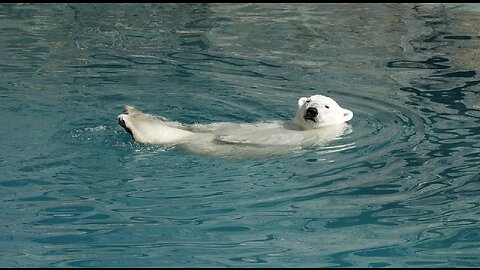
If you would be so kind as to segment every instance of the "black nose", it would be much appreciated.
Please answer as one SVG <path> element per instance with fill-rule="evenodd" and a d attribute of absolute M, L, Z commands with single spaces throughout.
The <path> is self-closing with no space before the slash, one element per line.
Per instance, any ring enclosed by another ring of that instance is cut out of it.
<path fill-rule="evenodd" d="M 312 107 L 311 107 L 307 109 L 306 114 L 307 117 L 310 118 L 316 117 L 318 114 L 318 110 L 316 108 Z"/>

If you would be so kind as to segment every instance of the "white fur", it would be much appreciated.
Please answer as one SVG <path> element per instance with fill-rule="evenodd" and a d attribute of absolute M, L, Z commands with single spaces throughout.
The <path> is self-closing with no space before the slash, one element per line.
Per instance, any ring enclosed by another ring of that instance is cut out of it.
<path fill-rule="evenodd" d="M 332 99 L 328 97 L 320 95 L 314 95 L 309 98 L 303 97 L 299 99 L 298 104 L 298 110 L 294 120 L 295 123 L 305 129 L 311 129 L 324 127 L 344 123 L 352 119 L 353 115 L 353 112 L 347 109 L 342 108 Z M 308 108 L 316 108 L 318 111 L 318 115 L 315 119 L 315 121 L 309 120 L 304 120 L 304 114 Z"/>
<path fill-rule="evenodd" d="M 333 99 L 320 95 L 315 95 L 308 98 L 303 97 L 298 100 L 298 110 L 292 122 L 274 121 L 251 124 L 245 123 L 215 123 L 204 125 L 196 124 L 187 126 L 177 122 L 173 122 L 161 117 L 155 116 L 141 112 L 130 106 L 126 106 L 122 114 L 118 115 L 118 121 L 133 137 L 137 142 L 151 144 L 178 145 L 191 151 L 202 154 L 208 154 L 220 156 L 254 156 L 288 152 L 292 150 L 325 143 L 345 134 L 348 129 L 346 122 L 353 118 L 353 113 L 349 110 L 341 108 Z M 319 113 L 315 117 L 305 116 L 308 108 L 313 108 Z"/>

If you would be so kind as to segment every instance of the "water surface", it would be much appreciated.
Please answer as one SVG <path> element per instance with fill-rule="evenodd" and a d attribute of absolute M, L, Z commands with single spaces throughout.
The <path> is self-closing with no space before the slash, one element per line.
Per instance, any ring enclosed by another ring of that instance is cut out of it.
<path fill-rule="evenodd" d="M 0 163 L 0 267 L 413 267 L 480 267 L 479 195 L 480 147 L 479 42 L 480 8 L 478 4 L 410 4 L 107 4 L 6 4 L 0 6 L 0 135 L 2 139 Z M 298 97 L 322 94 L 336 99 L 340 105 L 353 111 L 352 132 L 329 144 L 300 152 L 257 159 L 235 160 L 196 155 L 179 149 L 137 144 L 115 121 L 125 104 L 184 123 L 249 122 L 290 119 L 295 114 Z"/>

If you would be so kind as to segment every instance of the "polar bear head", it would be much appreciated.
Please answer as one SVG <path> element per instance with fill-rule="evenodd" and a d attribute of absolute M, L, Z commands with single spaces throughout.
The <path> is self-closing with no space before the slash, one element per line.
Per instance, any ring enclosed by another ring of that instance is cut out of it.
<path fill-rule="evenodd" d="M 304 129 L 310 129 L 319 128 L 331 125 L 343 124 L 353 118 L 353 112 L 347 109 L 342 108 L 331 98 L 321 95 L 314 95 L 308 98 L 304 96 L 298 100 L 298 110 L 294 120 L 295 124 Z"/>

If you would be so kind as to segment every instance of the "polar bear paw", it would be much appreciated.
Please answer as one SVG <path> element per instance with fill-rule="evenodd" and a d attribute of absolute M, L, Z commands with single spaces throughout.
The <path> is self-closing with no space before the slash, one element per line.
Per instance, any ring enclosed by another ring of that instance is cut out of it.
<path fill-rule="evenodd" d="M 128 117 L 129 119 L 130 117 L 130 115 L 134 114 L 135 108 L 131 106 L 125 106 L 122 112 L 118 117 L 118 122 L 120 126 L 124 128 L 127 133 L 129 133 L 133 138 L 133 134 L 132 130 L 128 127 L 126 122 Z"/>

